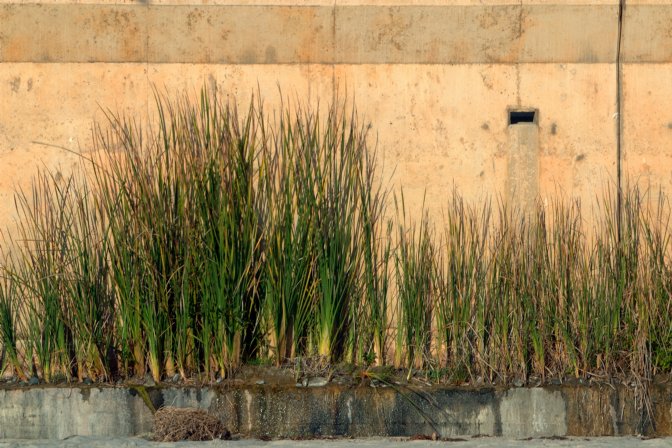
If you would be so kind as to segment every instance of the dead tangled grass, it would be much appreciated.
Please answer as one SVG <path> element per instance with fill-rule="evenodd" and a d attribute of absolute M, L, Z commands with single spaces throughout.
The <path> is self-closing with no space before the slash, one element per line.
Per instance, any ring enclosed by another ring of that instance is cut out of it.
<path fill-rule="evenodd" d="M 154 440 L 165 442 L 173 442 L 186 440 L 191 441 L 204 441 L 218 439 L 230 439 L 230 433 L 219 419 L 203 410 L 194 408 L 161 407 L 155 414 L 154 431 Z"/>

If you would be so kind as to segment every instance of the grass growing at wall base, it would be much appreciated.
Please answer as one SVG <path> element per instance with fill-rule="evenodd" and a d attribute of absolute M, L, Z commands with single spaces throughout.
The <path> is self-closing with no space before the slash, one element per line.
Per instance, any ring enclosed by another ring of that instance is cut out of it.
<path fill-rule="evenodd" d="M 442 222 L 407 215 L 403 196 L 396 197 L 396 218 L 385 219 L 392 198 L 377 175 L 375 150 L 367 146 L 367 129 L 355 112 L 337 103 L 323 109 L 286 104 L 274 115 L 267 115 L 259 98 L 253 99 L 243 112 L 211 91 L 203 90 L 197 99 L 156 94 L 157 121 L 154 126 L 110 113 L 107 125 L 96 127 L 97 158 L 83 160 L 83 172 L 65 180 L 41 173 L 30 190 L 18 193 L 16 202 L 22 223 L 0 277 L 0 367 L 21 377 L 118 379 L 149 374 L 157 381 L 174 377 L 224 378 L 246 361 L 271 358 L 278 366 L 288 359 L 318 357 L 329 362 L 393 364 L 409 372 L 425 371 L 451 382 L 514 382 L 557 377 L 617 376 L 644 379 L 672 370 L 670 206 L 666 196 L 628 187 L 623 199 L 621 240 L 617 236 L 613 194 L 600 198 L 593 229 L 583 221 L 580 204 L 558 198 L 525 213 L 495 200 L 470 205 L 455 190 L 446 201 Z"/>

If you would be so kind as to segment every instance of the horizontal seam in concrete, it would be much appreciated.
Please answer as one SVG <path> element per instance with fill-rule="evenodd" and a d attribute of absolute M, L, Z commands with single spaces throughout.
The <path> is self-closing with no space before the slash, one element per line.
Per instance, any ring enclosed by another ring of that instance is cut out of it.
<path fill-rule="evenodd" d="M 295 66 L 306 67 L 310 66 L 331 67 L 366 66 L 373 66 L 377 67 L 386 66 L 448 67 L 459 66 L 506 66 L 510 67 L 530 65 L 534 66 L 573 65 L 616 65 L 615 61 L 578 62 L 572 61 L 547 61 L 517 62 L 458 62 L 436 63 L 412 62 L 345 62 L 339 63 L 305 62 L 259 63 L 248 63 L 232 62 L 228 63 L 155 61 L 142 60 L 116 61 L 90 61 L 68 60 L 42 62 L 44 61 L 1 61 L 0 65 L 20 65 L 37 65 L 72 64 L 88 65 L 92 64 L 127 65 L 139 64 L 152 66 L 157 65 L 213 66 L 211 67 L 222 66 Z M 668 62 L 657 62 L 653 61 L 643 62 L 622 60 L 623 65 L 663 66 L 672 65 L 672 61 Z"/>

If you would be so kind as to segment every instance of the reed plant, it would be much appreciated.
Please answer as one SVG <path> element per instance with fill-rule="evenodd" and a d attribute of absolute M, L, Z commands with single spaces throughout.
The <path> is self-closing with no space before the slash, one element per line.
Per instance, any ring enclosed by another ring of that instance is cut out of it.
<path fill-rule="evenodd" d="M 642 211 L 642 235 L 645 257 L 642 266 L 641 281 L 643 285 L 642 296 L 642 301 L 639 305 L 640 316 L 637 321 L 642 336 L 638 342 L 642 349 L 648 349 L 651 356 L 647 359 L 641 359 L 640 363 L 649 367 L 644 371 L 653 369 L 657 371 L 668 372 L 672 371 L 672 299 L 672 274 L 670 270 L 669 259 L 671 240 L 670 228 L 672 213 L 668 199 L 661 191 L 653 196 L 650 204 Z"/>
<path fill-rule="evenodd" d="M 392 238 L 393 224 L 391 220 L 385 218 L 388 193 L 383 187 L 382 182 L 377 181 L 375 152 L 371 154 L 367 152 L 360 160 L 359 174 L 360 178 L 360 188 L 362 239 L 360 248 L 362 260 L 362 298 L 360 307 L 355 308 L 356 312 L 354 319 L 358 324 L 352 333 L 359 333 L 361 349 L 357 351 L 360 355 L 355 361 L 361 363 L 371 359 L 381 366 L 386 364 L 386 357 L 390 327 L 391 314 L 393 309 L 390 303 L 390 290 L 392 254 Z"/>
<path fill-rule="evenodd" d="M 355 323 L 351 312 L 355 299 L 360 295 L 359 269 L 360 265 L 361 217 L 359 207 L 359 182 L 357 157 L 362 157 L 364 146 L 364 135 L 348 124 L 345 116 L 338 109 L 332 109 L 327 117 L 324 132 L 320 132 L 319 119 L 309 131 L 307 137 L 312 155 L 312 168 L 311 177 L 315 187 L 311 205 L 316 215 L 317 288 L 316 335 L 318 354 L 329 359 L 338 359 L 353 348 L 346 346 L 348 333 Z"/>
<path fill-rule="evenodd" d="M 260 306 L 260 256 L 263 219 L 259 214 L 257 192 L 260 177 L 256 170 L 258 117 L 253 104 L 242 118 L 235 107 L 224 103 L 204 91 L 196 108 L 184 97 L 172 102 L 157 93 L 157 130 L 146 132 L 127 117 L 111 116 L 113 134 L 97 134 L 105 159 L 95 165 L 94 181 L 104 203 L 114 248 L 111 257 L 120 319 L 117 324 L 124 341 L 128 341 L 136 374 L 143 374 L 147 366 L 157 382 L 165 375 L 172 376 L 178 371 L 184 377 L 188 370 L 203 369 L 209 374 L 225 376 L 228 370 L 236 367 L 252 347 Z M 121 148 L 121 155 L 114 153 L 111 148 Z"/>
<path fill-rule="evenodd" d="M 21 326 L 18 297 L 17 283 L 11 280 L 7 273 L 3 272 L 0 276 L 0 344 L 2 348 L 0 358 L 0 375 L 8 370 L 12 374 L 16 374 L 21 380 L 26 380 L 28 376 L 25 369 L 26 363 L 21 351 L 19 344 L 19 339 L 21 332 Z"/>
<path fill-rule="evenodd" d="M 486 340 L 485 327 L 485 317 L 488 306 L 486 290 L 487 258 L 487 246 L 490 228 L 491 206 L 486 203 L 482 209 L 475 209 L 468 206 L 455 189 L 445 211 L 444 228 L 436 255 L 433 280 L 436 290 L 436 314 L 437 344 L 445 358 L 446 366 L 450 366 L 451 376 L 455 378 L 462 378 L 476 369 L 484 371 L 485 367 L 476 353 L 484 353 Z M 476 350 L 468 350 L 473 346 Z"/>
<path fill-rule="evenodd" d="M 302 113 L 300 109 L 295 117 L 288 111 L 281 114 L 276 130 L 278 137 L 272 140 L 273 146 L 265 148 L 269 170 L 265 179 L 267 207 L 267 222 L 265 240 L 265 262 L 264 266 L 265 300 L 270 325 L 271 345 L 274 349 L 276 365 L 280 365 L 286 359 L 292 359 L 306 350 L 311 329 L 315 321 L 314 317 L 316 288 L 316 236 L 315 227 L 316 215 L 312 206 L 315 187 L 312 181 L 312 148 L 307 144 L 306 127 L 301 125 Z"/>
<path fill-rule="evenodd" d="M 436 256 L 434 237 L 427 214 L 423 212 L 423 216 L 417 224 L 407 217 L 403 191 L 397 205 L 398 214 L 404 218 L 398 226 L 398 245 L 395 254 L 395 272 L 399 309 L 398 314 L 396 364 L 408 368 L 409 378 L 413 368 L 422 369 L 430 358 L 430 346 L 432 338 L 431 322 L 436 297 L 432 280 L 435 264 L 434 260 Z"/>
<path fill-rule="evenodd" d="M 75 200 L 71 194 L 76 187 L 72 178 L 63 180 L 48 173 L 40 173 L 34 181 L 32 192 L 17 192 L 16 199 L 17 208 L 22 219 L 18 234 L 18 239 L 26 245 L 10 255 L 11 264 L 15 269 L 11 275 L 24 297 L 20 306 L 26 316 L 17 316 L 15 320 L 22 319 L 26 326 L 26 359 L 30 360 L 32 375 L 37 375 L 39 365 L 41 375 L 48 383 L 57 372 L 70 377 L 76 372 L 73 355 L 74 345 L 72 328 L 67 325 L 68 314 L 66 295 L 73 261 L 71 248 L 73 240 L 77 238 L 73 224 L 76 212 Z"/>

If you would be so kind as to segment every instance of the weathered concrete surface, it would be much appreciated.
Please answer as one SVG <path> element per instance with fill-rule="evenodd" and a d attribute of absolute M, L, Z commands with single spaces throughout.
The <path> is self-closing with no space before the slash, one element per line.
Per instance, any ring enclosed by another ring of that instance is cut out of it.
<path fill-rule="evenodd" d="M 495 394 L 492 390 L 473 392 L 452 390 L 418 391 L 409 390 L 403 395 L 390 388 L 373 389 L 369 387 L 346 389 L 331 386 L 323 388 L 296 389 L 292 388 L 273 389 L 267 388 L 225 390 L 213 409 L 234 431 L 258 436 L 299 438 L 317 435 L 365 437 L 375 435 L 400 436 L 440 433 L 446 436 L 485 434 L 495 434 L 497 422 L 493 405 Z"/>
<path fill-rule="evenodd" d="M 672 435 L 672 386 L 654 385 L 651 390 L 653 421 L 642 418 L 641 399 L 632 389 L 622 387 L 570 386 L 549 388 L 479 389 L 431 388 L 349 387 L 330 384 L 324 387 L 264 386 L 226 386 L 214 388 L 146 388 L 154 407 L 166 405 L 204 408 L 218 416 L 232 432 L 246 436 L 280 438 L 308 438 L 322 436 L 362 437 L 430 435 L 434 432 L 443 437 L 503 436 L 509 438 L 651 434 Z M 76 435 L 122 437 L 149 433 L 152 429 L 151 413 L 136 389 L 104 387 L 66 388 L 38 388 L 0 390 L 0 438 L 64 438 Z"/>
<path fill-rule="evenodd" d="M 283 4 L 172 4 L 149 2 L 145 4 L 93 4 L 70 2 L 18 3 L 2 1 L 0 5 L 0 22 L 4 23 L 0 36 L 0 62 L 107 62 L 267 64 L 286 63 L 359 64 L 388 63 L 443 64 L 468 63 L 607 63 L 616 60 L 616 40 L 618 35 L 617 2 L 566 3 L 562 2 L 488 2 L 484 4 L 415 4 L 406 1 L 393 4 L 287 2 Z M 669 4 L 642 4 L 629 2 L 625 12 L 623 58 L 625 62 L 672 62 L 672 9 Z"/>
<path fill-rule="evenodd" d="M 615 65 L 611 64 L 537 64 L 384 65 L 344 65 L 335 67 L 335 79 L 356 97 L 358 108 L 374 125 L 372 131 L 378 141 L 380 158 L 384 163 L 384 180 L 391 179 L 395 187 L 403 186 L 407 204 L 421 204 L 426 191 L 426 206 L 433 212 L 445 207 L 453 187 L 457 189 L 471 201 L 505 194 L 508 175 L 509 139 L 507 110 L 511 107 L 534 107 L 539 109 L 539 168 L 537 181 L 542 200 L 549 201 L 558 194 L 581 198 L 586 206 L 583 210 L 587 219 L 596 196 L 616 180 L 616 130 L 614 93 L 616 89 Z M 653 146 L 664 128 L 649 138 Z M 658 86 L 662 84 L 664 70 L 660 69 Z M 671 112 L 660 109 L 661 119 Z"/>
<path fill-rule="evenodd" d="M 517 123 L 508 126 L 509 138 L 507 186 L 507 202 L 524 213 L 533 213 L 539 194 L 539 129 L 536 123 Z"/>
<path fill-rule="evenodd" d="M 623 121 L 623 163 L 625 171 L 631 178 L 655 189 L 660 185 L 669 192 L 672 187 L 672 119 L 672 82 L 670 82 L 672 71 L 672 64 L 625 64 L 623 68 L 623 88 L 624 96 L 623 109 L 624 117 L 634 117 Z"/>
<path fill-rule="evenodd" d="M 539 178 L 541 199 L 546 201 L 559 194 L 580 198 L 586 208 L 582 210 L 589 221 L 590 203 L 608 187 L 616 184 L 617 157 L 616 150 L 617 139 L 615 114 L 617 110 L 615 98 L 616 86 L 616 66 L 612 64 L 522 64 L 519 68 L 519 83 L 516 91 L 519 97 L 514 104 L 518 107 L 536 107 L 539 111 Z M 632 115 L 624 115 L 625 122 L 636 118 Z"/>
<path fill-rule="evenodd" d="M 614 62 L 618 31 L 617 8 L 616 4 L 540 4 L 430 5 L 305 5 L 298 2 L 294 5 L 156 5 L 51 3 L 41 4 L 0 3 L 0 21 L 4 24 L 0 40 L 0 62 L 108 62 L 269 64 L 282 63 L 419 63 L 423 64 L 564 62 L 595 63 Z M 666 5 L 632 5 L 627 8 L 624 58 L 628 62 L 669 62 L 672 57 L 672 38 L 668 35 L 672 13 Z"/>
<path fill-rule="evenodd" d="M 131 395 L 130 390 L 109 388 L 100 389 L 96 388 L 42 388 L 26 390 L 0 390 L 0 438 L 36 438 L 61 439 L 75 435 L 90 435 L 114 437 L 122 437 L 140 434 L 151 428 L 153 417 L 140 397 Z"/>
<path fill-rule="evenodd" d="M 506 108 L 526 106 L 539 109 L 538 186 L 543 202 L 558 194 L 581 198 L 588 223 L 594 199 L 617 179 L 616 72 L 617 0 L 304 0 L 54 0 L 38 3 L 19 0 L 0 1 L 0 230 L 14 221 L 13 190 L 28 186 L 37 167 L 59 170 L 64 177 L 78 163 L 75 153 L 91 151 L 91 123 L 105 120 L 101 107 L 148 117 L 152 103 L 152 84 L 169 89 L 197 89 L 204 84 L 213 84 L 245 104 L 259 82 L 269 112 L 278 103 L 277 85 L 288 96 L 326 104 L 338 89 L 355 98 L 359 109 L 372 123 L 371 140 L 378 143 L 384 181 L 403 188 L 411 214 L 418 209 L 426 196 L 425 207 L 437 217 L 455 187 L 470 201 L 506 195 L 509 153 Z M 623 176 L 672 189 L 672 82 L 672 0 L 628 0 L 623 23 Z"/>
<path fill-rule="evenodd" d="M 296 6 L 272 6 L 262 7 L 232 6 L 227 8 L 206 6 L 158 6 L 147 9 L 147 25 L 149 29 L 159 31 L 149 33 L 147 43 L 148 52 L 147 57 L 149 63 L 191 63 L 260 64 L 333 63 L 334 35 L 332 31 L 333 13 L 330 7 Z"/>
<path fill-rule="evenodd" d="M 566 418 L 567 412 L 567 405 L 560 390 L 552 391 L 536 388 L 534 389 L 511 389 L 506 392 L 500 404 L 500 413 L 502 422 L 501 435 L 505 437 L 519 437 L 523 434 L 529 434 L 533 437 L 561 435 L 568 434 L 568 427 Z"/>
<path fill-rule="evenodd" d="M 429 441 L 412 441 L 396 439 L 375 438 L 344 440 L 318 440 L 302 441 L 292 440 L 266 441 L 253 440 L 190 442 L 152 442 L 136 438 L 113 438 L 75 437 L 65 441 L 51 440 L 28 441 L 24 440 L 14 440 L 0 441 L 0 448 L 77 448 L 120 447 L 201 448 L 206 447 L 210 448 L 221 447 L 252 448 L 298 447 L 303 448 L 350 448 L 354 447 L 371 448 L 432 448 L 443 446 L 441 442 Z M 448 445 L 463 448 L 568 447 L 577 448 L 668 448 L 672 446 L 672 439 L 645 439 L 630 437 L 611 438 L 570 438 L 559 440 L 538 439 L 526 440 L 516 440 L 497 438 L 483 438 L 454 440 Z"/>
<path fill-rule="evenodd" d="M 623 61 L 627 63 L 643 62 L 668 63 L 672 61 L 672 3 L 668 0 L 661 0 L 657 2 L 635 2 L 628 0 L 624 11 L 623 42 Z"/>

